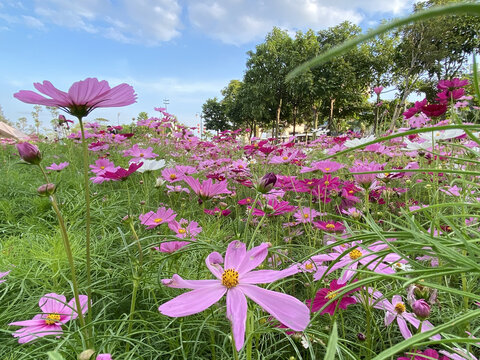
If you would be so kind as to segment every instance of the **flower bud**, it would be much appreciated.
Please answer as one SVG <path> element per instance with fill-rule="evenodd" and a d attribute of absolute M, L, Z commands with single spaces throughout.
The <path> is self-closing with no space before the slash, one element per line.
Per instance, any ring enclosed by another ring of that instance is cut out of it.
<path fill-rule="evenodd" d="M 357 334 L 357 339 L 360 341 L 365 341 L 366 339 L 366 335 L 360 332 L 358 333 Z"/>
<path fill-rule="evenodd" d="M 79 355 L 78 356 L 78 360 L 88 360 L 92 358 L 92 356 L 95 352 L 95 351 L 91 349 L 88 349 L 84 351 Z"/>
<path fill-rule="evenodd" d="M 56 187 L 56 185 L 52 183 L 46 183 L 48 184 L 44 184 L 37 188 L 37 191 L 39 195 L 44 196 L 49 196 L 55 193 Z"/>
<path fill-rule="evenodd" d="M 430 306 L 424 299 L 420 299 L 415 301 L 412 305 L 412 309 L 414 313 L 420 320 L 424 320 L 428 318 L 430 314 L 431 310 Z"/>
<path fill-rule="evenodd" d="M 15 144 L 20 156 L 25 162 L 36 165 L 40 164 L 42 157 L 41 153 L 37 146 L 34 145 L 27 142 L 26 142 Z"/>
<path fill-rule="evenodd" d="M 271 172 L 263 176 L 258 183 L 256 187 L 257 191 L 264 194 L 269 192 L 275 185 L 277 178 L 275 174 Z"/>

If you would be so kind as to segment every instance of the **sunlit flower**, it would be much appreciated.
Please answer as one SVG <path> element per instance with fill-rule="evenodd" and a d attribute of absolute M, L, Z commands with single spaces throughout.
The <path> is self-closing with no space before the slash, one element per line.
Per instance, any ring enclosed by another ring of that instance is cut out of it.
<path fill-rule="evenodd" d="M 225 259 L 217 252 L 213 252 L 206 258 L 206 264 L 208 268 L 216 278 L 212 280 L 185 280 L 175 273 L 171 279 L 162 280 L 163 284 L 170 287 L 192 289 L 192 291 L 182 294 L 160 306 L 159 311 L 165 315 L 175 317 L 187 316 L 201 312 L 216 303 L 226 294 L 227 318 L 232 322 L 232 330 L 236 348 L 238 352 L 244 345 L 247 314 L 247 304 L 246 295 L 279 321 L 295 331 L 303 331 L 309 323 L 309 310 L 307 306 L 292 296 L 259 287 L 255 284 L 266 284 L 293 275 L 299 271 L 294 266 L 281 271 L 271 270 L 264 270 L 252 271 L 266 259 L 269 245 L 264 243 L 247 251 L 245 244 L 239 241 L 234 241 L 229 244 L 226 252 Z"/>
<path fill-rule="evenodd" d="M 112 88 L 111 88 L 106 80 L 99 81 L 95 78 L 88 78 L 84 80 L 76 82 L 70 87 L 68 93 L 61 91 L 56 88 L 47 80 L 42 83 L 34 83 L 34 87 L 41 93 L 50 97 L 48 98 L 28 90 L 22 90 L 14 94 L 15 98 L 26 103 L 57 107 L 77 117 L 86 117 L 94 108 L 107 107 L 117 107 L 129 105 L 136 102 L 136 95 L 133 88 L 129 85 L 124 83 Z"/>

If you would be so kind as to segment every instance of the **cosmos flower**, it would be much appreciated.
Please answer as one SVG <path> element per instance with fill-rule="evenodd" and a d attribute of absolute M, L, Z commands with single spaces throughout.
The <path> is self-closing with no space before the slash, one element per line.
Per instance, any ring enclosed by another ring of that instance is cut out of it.
<path fill-rule="evenodd" d="M 321 311 L 321 315 L 327 313 L 333 316 L 337 308 L 344 309 L 348 306 L 357 303 L 355 297 L 347 296 L 358 289 L 354 289 L 340 296 L 338 290 L 342 289 L 346 284 L 338 284 L 337 280 L 335 279 L 331 281 L 329 288 L 323 288 L 318 290 L 313 300 L 307 300 L 307 306 L 311 307 L 311 312 L 317 312 L 327 304 L 330 300 L 335 299 Z"/>
<path fill-rule="evenodd" d="M 96 108 L 105 107 L 117 107 L 129 105 L 136 102 L 136 95 L 133 88 L 129 85 L 124 83 L 112 88 L 111 88 L 106 80 L 99 81 L 95 78 L 86 78 L 88 79 L 76 82 L 70 87 L 68 93 L 61 91 L 56 88 L 48 81 L 41 83 L 34 83 L 34 87 L 41 93 L 51 98 L 48 98 L 29 90 L 22 90 L 14 94 L 15 98 L 26 103 L 56 107 L 60 108 L 66 112 L 79 118 L 87 116 L 90 112 Z"/>
<path fill-rule="evenodd" d="M 141 163 L 134 163 L 130 164 L 129 168 L 125 169 L 120 167 L 113 171 L 107 171 L 102 175 L 100 175 L 104 178 L 114 180 L 124 180 L 130 175 L 140 168 L 143 164 L 143 162 L 139 162 Z"/>
<path fill-rule="evenodd" d="M 265 260 L 268 254 L 268 243 L 263 243 L 247 251 L 245 244 L 239 241 L 234 241 L 229 244 L 224 258 L 217 252 L 213 252 L 207 257 L 206 262 L 207 267 L 216 278 L 212 280 L 185 280 L 175 273 L 171 279 L 165 279 L 161 282 L 167 287 L 192 289 L 192 291 L 182 294 L 160 306 L 159 310 L 162 314 L 173 317 L 183 317 L 201 312 L 216 303 L 226 294 L 226 300 L 227 318 L 231 321 L 234 340 L 238 351 L 244 346 L 247 314 L 247 296 L 267 312 L 283 324 L 295 331 L 303 331 L 309 323 L 309 310 L 307 306 L 292 296 L 258 287 L 257 284 L 266 284 L 293 275 L 299 271 L 296 267 L 291 267 L 281 271 L 273 270 L 253 270 Z"/>
<path fill-rule="evenodd" d="M 69 321 L 75 319 L 78 315 L 75 299 L 70 300 L 67 305 L 65 296 L 54 293 L 50 293 L 45 295 L 40 299 L 39 304 L 42 314 L 38 314 L 31 320 L 13 322 L 8 325 L 13 326 L 19 326 L 23 327 L 12 334 L 14 337 L 19 338 L 19 343 L 27 343 L 39 337 L 50 335 L 55 335 L 59 336 L 63 333 L 62 326 Z M 79 295 L 79 299 L 81 304 L 82 313 L 86 313 L 87 295 Z"/>
<path fill-rule="evenodd" d="M 3 278 L 9 274 L 10 272 L 11 271 L 8 271 L 4 272 L 0 272 L 0 283 L 2 283 L 6 281 L 4 278 L 2 281 L 2 277 Z"/>
<path fill-rule="evenodd" d="M 60 171 L 65 168 L 69 165 L 69 162 L 64 162 L 57 165 L 56 163 L 53 163 L 49 166 L 45 168 L 49 170 Z"/>
<path fill-rule="evenodd" d="M 148 229 L 152 229 L 159 225 L 164 223 L 168 223 L 174 220 L 177 214 L 171 209 L 167 209 L 164 207 L 160 207 L 162 208 L 158 208 L 156 212 L 151 211 L 145 214 L 140 214 L 139 217 L 142 225 L 146 225 Z"/>
<path fill-rule="evenodd" d="M 194 193 L 198 195 L 200 199 L 205 200 L 221 194 L 228 194 L 232 193 L 227 189 L 227 180 L 214 182 L 212 179 L 203 180 L 201 184 L 198 179 L 196 179 L 190 176 L 185 176 L 183 179 L 191 188 Z"/>

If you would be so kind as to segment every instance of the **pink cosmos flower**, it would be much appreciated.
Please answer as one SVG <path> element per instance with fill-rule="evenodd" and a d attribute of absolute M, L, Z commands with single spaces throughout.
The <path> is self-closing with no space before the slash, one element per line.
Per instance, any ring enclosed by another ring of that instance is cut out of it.
<path fill-rule="evenodd" d="M 184 175 L 186 174 L 180 171 L 175 167 L 176 168 L 166 168 L 161 172 L 163 177 L 165 181 L 172 183 L 183 180 Z"/>
<path fill-rule="evenodd" d="M 313 225 L 319 229 L 328 232 L 342 232 L 346 229 L 342 222 L 336 222 L 332 220 L 328 220 L 330 221 L 319 221 L 313 222 Z"/>
<path fill-rule="evenodd" d="M 39 302 L 39 306 L 43 313 L 34 316 L 33 320 L 19 321 L 10 323 L 11 326 L 22 326 L 23 328 L 16 331 L 12 334 L 15 337 L 19 338 L 19 343 L 27 343 L 39 337 L 50 335 L 55 335 L 59 336 L 63 333 L 62 326 L 69 321 L 75 319 L 78 315 L 75 299 L 70 300 L 67 305 L 65 296 L 54 293 L 50 293 L 43 296 Z M 81 305 L 82 313 L 86 313 L 86 308 L 88 297 L 85 295 L 79 295 Z"/>
<path fill-rule="evenodd" d="M 369 269 L 378 273 L 391 274 L 396 273 L 391 267 L 383 262 L 393 263 L 398 262 L 406 262 L 400 256 L 394 253 L 390 253 L 384 256 L 380 256 L 375 253 L 388 249 L 385 243 L 377 243 L 367 247 L 360 246 L 361 244 L 354 242 L 350 244 L 345 243 L 341 245 L 332 247 L 333 252 L 326 254 L 315 255 L 311 259 L 318 264 L 318 269 L 313 278 L 317 280 L 337 269 L 344 269 L 344 275 L 337 281 L 341 284 L 344 284 L 355 275 L 359 264 L 363 264 Z M 329 267 L 321 264 L 324 262 L 329 262 L 331 261 L 335 263 Z M 349 248 L 353 249 L 347 253 L 345 253 Z"/>
<path fill-rule="evenodd" d="M 209 215 L 221 215 L 226 217 L 227 216 L 231 213 L 231 210 L 229 209 L 225 209 L 223 210 L 217 207 L 213 208 L 215 209 L 204 209 L 203 212 Z"/>
<path fill-rule="evenodd" d="M 303 166 L 299 173 L 305 173 L 315 171 L 321 171 L 324 173 L 333 173 L 346 166 L 344 164 L 333 161 L 325 160 L 323 161 L 312 162 L 309 167 L 304 167 Z"/>
<path fill-rule="evenodd" d="M 57 165 L 56 163 L 53 163 L 49 166 L 45 168 L 49 170 L 60 171 L 65 168 L 69 165 L 69 162 L 64 162 Z"/>
<path fill-rule="evenodd" d="M 370 174 L 355 174 L 357 173 L 383 170 L 384 164 L 380 164 L 373 162 L 369 162 L 367 160 L 363 161 L 356 161 L 353 166 L 349 170 L 353 175 L 355 179 L 359 184 L 365 188 L 369 187 L 375 179 L 377 175 L 376 173 Z"/>
<path fill-rule="evenodd" d="M 379 94 L 383 91 L 384 87 L 380 86 L 376 87 L 374 87 L 373 90 L 376 95 L 381 95 Z"/>
<path fill-rule="evenodd" d="M 107 354 L 105 353 L 103 354 L 98 354 L 96 358 L 96 360 L 112 360 L 111 354 Z"/>
<path fill-rule="evenodd" d="M 185 219 L 182 219 L 178 222 L 174 220 L 167 223 L 169 228 L 176 233 L 176 237 L 181 238 L 189 238 L 196 241 L 195 236 L 198 235 L 202 231 L 202 227 L 200 227 L 198 223 L 194 221 L 189 221 Z"/>
<path fill-rule="evenodd" d="M 166 223 L 173 221 L 177 214 L 171 209 L 166 209 L 165 207 L 157 208 L 157 212 L 151 211 L 145 214 L 140 214 L 139 217 L 142 225 L 147 225 L 147 229 L 152 229 L 161 224 Z"/>
<path fill-rule="evenodd" d="M 106 80 L 99 81 L 95 78 L 88 78 L 84 80 L 76 82 L 70 87 L 68 93 L 58 90 L 48 81 L 42 83 L 34 83 L 34 87 L 41 93 L 50 97 L 49 99 L 32 91 L 26 90 L 22 90 L 14 94 L 15 98 L 26 103 L 57 107 L 73 115 L 81 118 L 87 116 L 93 109 L 101 107 L 117 107 L 129 105 L 136 102 L 136 95 L 133 88 L 129 85 L 124 83 L 112 88 L 111 88 Z"/>
<path fill-rule="evenodd" d="M 0 283 L 2 283 L 6 281 L 6 279 L 1 280 L 3 279 L 1 278 L 3 278 L 9 274 L 10 272 L 10 270 L 5 272 L 0 272 Z"/>
<path fill-rule="evenodd" d="M 311 312 L 317 312 L 326 305 L 330 300 L 335 299 L 321 311 L 321 315 L 327 313 L 333 316 L 337 307 L 341 309 L 346 309 L 350 305 L 357 303 L 355 297 L 347 296 L 358 289 L 354 289 L 340 296 L 338 295 L 339 291 L 338 290 L 346 286 L 343 284 L 339 284 L 335 279 L 331 281 L 329 288 L 323 288 L 318 291 L 315 296 L 314 300 L 307 300 L 307 306 L 311 307 Z"/>
<path fill-rule="evenodd" d="M 138 147 L 138 144 L 135 144 L 129 149 L 123 151 L 123 156 L 130 156 L 134 157 L 128 161 L 131 163 L 136 163 L 142 161 L 142 159 L 149 159 L 154 158 L 158 156 L 158 154 L 154 153 L 153 152 L 153 148 L 151 147 L 146 148 L 148 149 L 143 149 Z"/>
<path fill-rule="evenodd" d="M 287 201 L 279 201 L 273 198 L 268 200 L 267 205 L 263 209 L 253 208 L 252 213 L 253 216 L 264 216 L 265 214 L 270 217 L 271 216 L 275 216 L 285 214 L 285 213 L 295 211 L 297 207 L 292 205 Z M 259 201 L 256 206 L 262 206 Z M 251 209 L 250 205 L 247 209 Z"/>
<path fill-rule="evenodd" d="M 191 241 L 167 241 L 169 242 L 165 242 L 161 243 L 159 247 L 156 247 L 152 248 L 160 252 L 168 253 L 172 253 L 182 248 L 191 243 Z"/>
<path fill-rule="evenodd" d="M 165 279 L 161 282 L 168 287 L 193 289 L 192 291 L 182 294 L 160 306 L 159 310 L 162 314 L 173 317 L 183 317 L 201 312 L 217 302 L 226 294 L 227 318 L 232 322 L 232 330 L 236 348 L 238 352 L 244 345 L 247 313 L 247 304 L 246 295 L 279 321 L 295 331 L 303 331 L 309 323 L 309 308 L 297 299 L 289 295 L 261 288 L 254 285 L 269 283 L 293 275 L 299 271 L 296 267 L 291 267 L 281 271 L 271 270 L 262 270 L 252 271 L 266 259 L 269 246 L 266 242 L 247 251 L 245 244 L 239 241 L 234 241 L 229 244 L 226 252 L 225 259 L 217 252 L 213 252 L 206 258 L 206 264 L 208 268 L 217 279 L 211 280 L 185 280 L 175 273 L 171 279 Z"/>
<path fill-rule="evenodd" d="M 293 214 L 294 218 L 296 219 L 298 223 L 311 223 L 315 217 L 323 215 L 323 214 L 313 209 L 307 207 L 303 207 Z"/>
<path fill-rule="evenodd" d="M 190 176 L 185 176 L 183 179 L 200 198 L 200 199 L 205 200 L 221 194 L 228 194 L 232 193 L 227 189 L 227 184 L 228 184 L 226 180 L 222 181 L 215 182 L 211 179 L 203 180 L 201 184 L 198 179 L 196 179 Z"/>
<path fill-rule="evenodd" d="M 397 360 L 445 360 L 449 360 L 450 358 L 446 356 L 440 356 L 438 352 L 436 350 L 430 349 L 425 349 L 423 352 L 418 350 L 414 353 L 407 353 L 406 352 L 405 357 L 398 357 Z"/>
<path fill-rule="evenodd" d="M 407 312 L 405 304 L 402 300 L 401 296 L 397 295 L 394 295 L 391 302 L 384 298 L 383 294 L 377 291 L 373 291 L 372 289 L 368 289 L 374 300 L 383 299 L 373 304 L 374 308 L 385 310 L 385 326 L 389 325 L 396 319 L 401 333 L 405 339 L 412 337 L 412 334 L 408 327 L 407 322 L 411 323 L 415 328 L 419 328 L 420 321 L 414 314 Z M 426 319 L 422 324 L 421 332 L 429 330 L 435 327 Z M 440 340 L 441 336 L 439 334 L 430 337 L 435 340 Z"/>

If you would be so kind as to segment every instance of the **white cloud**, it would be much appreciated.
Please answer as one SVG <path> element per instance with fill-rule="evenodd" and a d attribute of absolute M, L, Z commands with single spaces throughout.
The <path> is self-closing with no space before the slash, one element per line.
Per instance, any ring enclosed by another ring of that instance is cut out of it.
<path fill-rule="evenodd" d="M 91 0 L 74 1 L 68 0 L 35 0 L 33 8 L 22 10 L 23 14 L 14 16 L 0 13 L 0 17 L 9 23 L 24 24 L 31 27 L 42 28 L 52 24 L 62 27 L 83 31 L 126 43 L 141 43 L 149 45 L 156 45 L 164 41 L 168 41 L 180 35 L 181 24 L 180 17 L 182 9 L 177 0 L 123 0 L 119 1 Z"/>
<path fill-rule="evenodd" d="M 315 30 L 325 29 L 345 21 L 349 21 L 358 25 L 367 15 L 381 15 L 390 14 L 396 16 L 411 8 L 413 0 L 339 0 L 335 1 L 323 0 L 190 0 L 188 7 L 188 14 L 191 24 L 210 36 L 230 44 L 242 44 L 261 39 L 275 26 L 279 27 L 293 33 L 298 30 L 311 28 Z"/>

